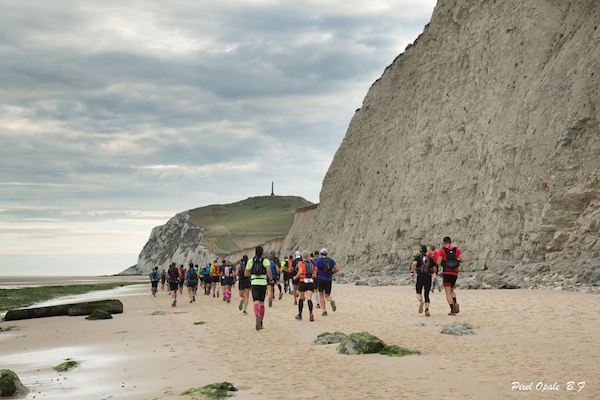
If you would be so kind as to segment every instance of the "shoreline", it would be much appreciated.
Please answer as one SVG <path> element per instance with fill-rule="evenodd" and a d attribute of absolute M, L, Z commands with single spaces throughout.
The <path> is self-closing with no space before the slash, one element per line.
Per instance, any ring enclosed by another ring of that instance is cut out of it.
<path fill-rule="evenodd" d="M 600 368 L 600 340 L 598 336 L 600 297 L 590 294 L 545 290 L 473 290 L 457 291 L 462 313 L 453 318 L 446 315 L 448 310 L 443 293 L 432 293 L 432 316 L 427 318 L 417 313 L 413 287 L 370 287 L 350 285 L 334 285 L 334 293 L 339 309 L 325 318 L 315 312 L 315 322 L 293 320 L 297 310 L 289 294 L 266 310 L 265 329 L 256 333 L 251 315 L 244 316 L 237 310 L 237 296 L 231 304 L 200 294 L 196 303 L 189 304 L 183 295 L 176 308 L 172 308 L 167 293 L 161 292 L 153 299 L 149 285 L 134 286 L 133 295 L 117 297 L 123 301 L 126 310 L 108 321 L 87 321 L 82 317 L 55 317 L 13 322 L 19 330 L 0 334 L 0 364 L 15 371 L 32 391 L 27 399 L 75 399 L 80 398 L 191 399 L 180 395 L 186 389 L 226 380 L 240 389 L 232 398 L 249 399 L 296 399 L 304 396 L 345 400 L 371 398 L 441 398 L 484 399 L 538 398 L 542 394 L 533 389 L 529 394 L 510 388 L 513 382 L 533 382 L 562 383 L 563 390 L 543 392 L 543 399 L 571 398 L 563 385 L 569 381 L 586 381 L 585 389 L 574 395 L 578 399 L 592 399 L 600 389 L 596 371 Z M 397 358 L 378 355 L 346 356 L 335 353 L 335 346 L 314 346 L 311 341 L 321 332 L 337 330 L 348 333 L 366 330 L 387 342 L 418 349 L 423 355 Z M 475 328 L 475 335 L 457 337 L 439 334 L 442 325 L 455 321 L 470 322 Z M 68 357 L 82 360 L 81 368 L 60 375 L 49 369 Z M 299 365 L 312 365 L 314 378 L 300 382 L 297 377 Z M 253 369 L 262 377 L 258 385 L 253 378 Z M 193 325 L 201 319 L 205 324 Z"/>

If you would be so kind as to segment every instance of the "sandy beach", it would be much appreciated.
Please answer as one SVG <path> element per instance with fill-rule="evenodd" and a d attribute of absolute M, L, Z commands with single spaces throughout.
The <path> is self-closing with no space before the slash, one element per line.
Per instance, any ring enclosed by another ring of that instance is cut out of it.
<path fill-rule="evenodd" d="M 432 294 L 432 317 L 418 314 L 412 287 L 368 287 L 348 285 L 333 286 L 339 309 L 323 318 L 317 309 L 315 322 L 293 320 L 296 310 L 289 294 L 266 310 L 264 331 L 255 332 L 253 315 L 242 316 L 237 307 L 237 298 L 230 304 L 199 294 L 197 303 L 189 304 L 185 294 L 176 308 L 172 308 L 167 294 L 162 292 L 155 298 L 150 295 L 149 284 L 118 289 L 109 296 L 121 298 L 126 312 L 106 321 L 88 321 L 81 317 L 59 317 L 0 323 L 0 327 L 16 326 L 17 330 L 0 333 L 0 367 L 14 370 L 31 390 L 28 399 L 185 399 L 180 394 L 186 389 L 225 380 L 233 383 L 240 389 L 233 398 L 246 399 L 441 399 L 596 399 L 600 390 L 600 313 L 600 297 L 596 295 L 543 290 L 479 290 L 458 292 L 461 312 L 457 317 L 449 317 L 442 292 Z M 348 356 L 336 354 L 335 345 L 315 346 L 310 343 L 320 332 L 337 330 L 347 333 L 366 330 L 389 343 L 418 349 L 423 355 L 395 358 L 379 355 Z M 441 326 L 452 321 L 465 321 L 475 326 L 475 335 L 457 337 L 440 334 Z M 68 357 L 82 361 L 77 370 L 60 374 L 50 369 Z M 577 384 L 569 391 L 570 381 L 586 383 L 578 393 Z M 521 390 L 513 390 L 513 382 L 521 382 Z M 201 319 L 205 325 L 193 325 Z"/>

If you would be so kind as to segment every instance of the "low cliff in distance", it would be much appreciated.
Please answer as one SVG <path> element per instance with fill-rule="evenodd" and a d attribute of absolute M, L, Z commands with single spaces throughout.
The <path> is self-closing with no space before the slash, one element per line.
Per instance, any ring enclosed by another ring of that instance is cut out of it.
<path fill-rule="evenodd" d="M 165 224 L 154 228 L 148 241 L 140 253 L 137 265 L 127 269 L 123 274 L 147 274 L 153 267 L 166 268 L 172 262 L 187 265 L 190 261 L 200 265 L 210 262 L 216 257 L 230 256 L 231 260 L 235 262 L 235 257 L 259 244 L 268 243 L 271 251 L 279 251 L 282 241 L 292 225 L 296 209 L 312 204 L 301 197 L 289 196 L 260 196 L 229 204 L 207 206 L 178 213 Z"/>

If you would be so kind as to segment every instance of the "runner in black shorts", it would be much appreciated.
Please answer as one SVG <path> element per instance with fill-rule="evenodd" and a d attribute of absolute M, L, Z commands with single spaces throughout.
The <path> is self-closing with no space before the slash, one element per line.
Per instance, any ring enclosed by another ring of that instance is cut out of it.
<path fill-rule="evenodd" d="M 240 297 L 239 305 L 239 309 L 245 316 L 247 313 L 247 308 L 249 300 L 249 296 L 251 288 L 251 282 L 250 278 L 245 276 L 246 267 L 248 260 L 248 256 L 244 255 L 241 260 L 237 265 L 236 274 L 238 278 L 239 297 Z"/>
<path fill-rule="evenodd" d="M 308 251 L 304 251 L 302 254 L 302 260 L 297 262 L 297 267 L 298 271 L 295 277 L 299 281 L 298 292 L 299 290 L 298 313 L 295 318 L 298 320 L 302 320 L 302 316 L 304 301 L 306 298 L 309 310 L 309 320 L 314 321 L 312 296 L 313 292 L 314 281 L 316 274 L 316 270 L 310 261 Z"/>
<path fill-rule="evenodd" d="M 271 272 L 270 263 L 268 259 L 263 258 L 263 250 L 262 246 L 257 246 L 255 250 L 255 255 L 253 259 L 248 261 L 246 265 L 245 276 L 250 277 L 252 294 L 254 305 L 254 312 L 256 319 L 256 330 L 260 330 L 263 329 L 263 323 L 265 312 L 264 302 L 266 295 L 268 281 L 273 279 Z"/>
<path fill-rule="evenodd" d="M 179 272 L 177 268 L 175 263 L 171 263 L 171 264 L 168 270 L 167 275 L 171 297 L 173 298 L 172 306 L 175 307 L 177 302 L 177 292 L 179 285 Z"/>
<path fill-rule="evenodd" d="M 326 247 L 320 250 L 320 257 L 316 260 L 315 264 L 318 274 L 318 288 L 321 307 L 323 309 L 322 316 L 327 316 L 327 302 L 329 302 L 333 311 L 337 311 L 336 303 L 331 296 L 333 275 L 339 272 L 339 268 L 336 263 L 335 260 L 328 256 L 328 251 Z"/>
<path fill-rule="evenodd" d="M 453 246 L 451 239 L 449 236 L 443 238 L 443 246 L 438 250 L 436 264 L 443 266 L 443 283 L 448 303 L 450 307 L 450 311 L 449 315 L 453 316 L 460 312 L 460 308 L 458 302 L 457 304 L 456 294 L 454 289 L 458 275 L 460 263 L 464 261 L 462 251 L 458 248 Z"/>
<path fill-rule="evenodd" d="M 294 257 L 295 257 L 293 261 L 292 262 L 292 280 L 291 278 L 292 283 L 293 291 L 292 293 L 294 297 L 294 305 L 297 305 L 299 281 L 297 277 L 298 269 L 297 270 L 297 265 L 301 260 L 302 262 L 302 257 L 299 251 L 296 251 Z"/>
<path fill-rule="evenodd" d="M 410 268 L 413 278 L 416 273 L 416 296 L 419 303 L 418 313 L 423 313 L 423 306 L 425 306 L 425 315 L 430 316 L 429 308 L 430 304 L 430 300 L 429 296 L 432 282 L 432 275 L 436 270 L 435 262 L 431 256 L 427 255 L 427 246 L 421 246 L 421 252 L 414 259 L 411 263 Z M 423 299 L 423 291 L 424 293 L 424 302 Z"/>

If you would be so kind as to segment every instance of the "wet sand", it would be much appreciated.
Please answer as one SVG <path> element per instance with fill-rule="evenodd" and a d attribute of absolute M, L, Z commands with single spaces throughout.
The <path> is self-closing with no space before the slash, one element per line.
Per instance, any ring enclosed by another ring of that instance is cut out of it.
<path fill-rule="evenodd" d="M 81 317 L 60 317 L 0 323 L 2 327 L 16 325 L 20 330 L 0 334 L 0 366 L 15 370 L 26 385 L 33 390 L 27 399 L 104 399 L 186 399 L 179 394 L 188 388 L 228 379 L 240 389 L 233 398 L 248 399 L 431 399 L 595 399 L 600 391 L 600 312 L 600 295 L 535 290 L 483 290 L 458 292 L 461 312 L 457 317 L 449 317 L 442 293 L 432 293 L 432 317 L 418 315 L 412 287 L 367 287 L 347 285 L 333 286 L 339 309 L 323 318 L 317 309 L 315 322 L 309 322 L 306 313 L 303 321 L 294 320 L 296 309 L 289 294 L 266 310 L 264 331 L 255 332 L 253 315 L 242 316 L 237 307 L 237 298 L 230 304 L 199 294 L 197 303 L 189 304 L 185 295 L 173 309 L 165 292 L 154 298 L 149 294 L 149 285 L 131 287 L 129 292 L 115 295 L 124 302 L 125 313 L 107 321 L 88 321 Z M 367 330 L 387 342 L 418 349 L 423 355 L 394 358 L 378 355 L 346 356 L 335 353 L 335 345 L 315 346 L 310 343 L 320 332 L 336 330 L 347 333 Z M 475 335 L 458 337 L 439 334 L 442 325 L 452 321 L 464 321 L 476 326 Z M 50 368 L 68 357 L 83 361 L 79 369 L 62 374 L 56 373 Z M 586 383 L 582 391 L 569 391 L 567 385 L 570 381 Z M 523 383 L 521 391 L 513 390 L 513 381 Z M 193 325 L 198 320 L 206 321 L 205 325 Z M 151 315 L 159 310 L 165 315 Z"/>

